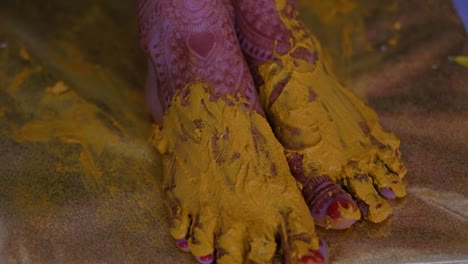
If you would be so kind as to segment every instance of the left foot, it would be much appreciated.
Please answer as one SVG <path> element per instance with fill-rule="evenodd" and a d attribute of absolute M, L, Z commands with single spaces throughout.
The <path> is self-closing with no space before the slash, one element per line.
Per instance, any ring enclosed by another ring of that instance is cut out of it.
<path fill-rule="evenodd" d="M 283 5 L 272 0 L 255 1 L 239 0 L 237 6 L 238 11 L 241 15 L 237 22 L 239 39 L 245 55 L 250 59 L 249 63 L 253 65 L 262 103 L 277 137 L 285 147 L 291 170 L 297 180 L 303 184 L 303 194 L 315 219 L 316 223 L 327 228 L 341 229 L 349 227 L 360 218 L 359 210 L 365 219 L 378 223 L 386 219 L 393 212 L 385 198 L 390 199 L 407 195 L 402 180 L 406 173 L 406 169 L 400 160 L 399 140 L 396 136 L 383 130 L 375 113 L 348 90 L 341 86 L 333 76 L 329 74 L 323 61 L 319 43 L 311 36 L 297 18 L 295 2 L 290 0 Z M 267 8 L 272 10 L 265 12 L 273 15 L 265 16 L 254 11 Z M 271 26 L 277 27 L 270 31 L 264 29 Z M 349 194 L 337 185 L 343 185 Z"/>

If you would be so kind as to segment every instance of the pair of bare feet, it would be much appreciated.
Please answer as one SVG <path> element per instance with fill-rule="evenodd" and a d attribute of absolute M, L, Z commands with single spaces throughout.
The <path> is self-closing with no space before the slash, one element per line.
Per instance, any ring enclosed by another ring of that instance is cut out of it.
<path fill-rule="evenodd" d="M 280 246 L 284 261 L 295 263 L 326 263 L 328 256 L 326 247 L 315 234 L 314 223 L 327 228 L 340 229 L 348 228 L 361 217 L 373 222 L 381 222 L 389 216 L 392 210 L 385 198 L 403 197 L 406 193 L 402 180 L 407 171 L 400 160 L 399 141 L 396 137 L 383 131 L 374 112 L 338 83 L 328 72 L 317 41 L 307 31 L 298 19 L 295 0 L 139 0 L 139 19 L 141 42 L 148 59 L 147 100 L 156 123 L 153 142 L 163 156 L 164 170 L 164 189 L 171 220 L 171 233 L 182 250 L 191 251 L 200 263 L 211 263 L 216 259 L 217 263 L 268 263 Z"/>

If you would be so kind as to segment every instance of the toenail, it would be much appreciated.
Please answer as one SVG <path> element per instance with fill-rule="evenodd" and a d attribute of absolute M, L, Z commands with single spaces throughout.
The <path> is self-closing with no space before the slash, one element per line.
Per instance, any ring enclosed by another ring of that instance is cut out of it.
<path fill-rule="evenodd" d="M 195 257 L 198 262 L 202 264 L 209 264 L 213 263 L 213 261 L 214 259 L 212 254 L 210 254 L 208 255 L 199 257 Z"/>
<path fill-rule="evenodd" d="M 331 204 L 330 205 L 327 210 L 327 215 L 333 219 L 334 220 L 336 220 L 340 218 L 341 217 L 340 208 L 341 207 L 345 209 L 351 208 L 349 207 L 352 206 L 348 201 L 342 200 L 338 200 L 336 201 L 335 201 Z"/>
<path fill-rule="evenodd" d="M 327 215 L 330 217 L 334 220 L 339 219 L 341 215 L 339 211 L 339 206 L 338 201 L 335 201 L 328 207 L 327 211 Z"/>
<path fill-rule="evenodd" d="M 318 251 L 312 251 L 311 250 L 310 255 L 306 255 L 304 256 L 300 259 L 300 263 L 308 264 L 312 263 L 315 264 L 315 263 L 319 264 L 325 263 L 324 258 Z"/>
<path fill-rule="evenodd" d="M 187 239 L 183 238 L 184 239 L 180 239 L 176 241 L 177 245 L 179 249 L 185 252 L 188 252 L 189 251 L 189 247 L 188 244 Z"/>
<path fill-rule="evenodd" d="M 386 198 L 391 199 L 397 198 L 396 197 L 396 196 L 392 189 L 387 187 L 386 187 L 379 189 L 379 194 Z"/>
<path fill-rule="evenodd" d="M 328 263 L 328 246 L 326 242 L 322 239 L 320 237 L 319 242 L 319 247 L 318 251 L 322 256 L 324 260 L 323 263 Z"/>
<path fill-rule="evenodd" d="M 346 201 L 341 201 L 339 202 L 342 207 L 346 209 L 348 209 L 350 207 L 350 203 Z"/>
<path fill-rule="evenodd" d="M 382 207 L 382 204 L 377 204 L 376 207 L 376 209 L 378 209 Z"/>

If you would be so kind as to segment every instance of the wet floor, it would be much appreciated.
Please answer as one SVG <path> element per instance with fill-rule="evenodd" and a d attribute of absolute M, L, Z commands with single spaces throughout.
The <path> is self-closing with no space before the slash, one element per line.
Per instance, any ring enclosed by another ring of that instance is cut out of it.
<path fill-rule="evenodd" d="M 138 47 L 134 1 L 87 0 L 79 1 L 64 1 L 2 0 L 0 9 L 0 263 L 192 263 L 192 256 L 177 251 L 169 235 L 166 214 L 161 202 L 159 157 L 149 144 L 151 121 L 144 105 L 143 90 L 146 72 L 145 61 Z M 378 111 L 384 127 L 393 131 L 402 139 L 402 150 L 408 169 L 408 197 L 393 203 L 395 214 L 382 224 L 359 223 L 347 231 L 317 230 L 329 245 L 332 263 L 428 263 L 440 261 L 468 261 L 468 68 L 449 62 L 446 57 L 453 55 L 468 55 L 468 42 L 461 23 L 449 1 L 440 0 L 382 1 L 358 0 L 341 1 L 301 0 L 302 17 L 323 42 L 338 78 Z"/>

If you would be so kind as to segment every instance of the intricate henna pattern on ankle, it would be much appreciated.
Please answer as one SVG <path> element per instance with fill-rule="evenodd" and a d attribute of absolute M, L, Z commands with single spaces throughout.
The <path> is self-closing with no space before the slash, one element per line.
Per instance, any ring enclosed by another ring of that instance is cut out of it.
<path fill-rule="evenodd" d="M 302 31 L 305 38 L 309 35 L 300 23 L 293 25 L 292 29 L 282 21 L 281 16 L 286 17 L 292 20 L 297 20 L 297 4 L 295 0 L 288 0 L 283 10 L 278 10 L 274 0 L 258 0 L 254 1 L 246 0 L 237 0 L 234 5 L 236 9 L 236 29 L 241 47 L 243 51 L 247 56 L 250 63 L 257 65 L 275 58 L 275 54 L 282 55 L 291 50 L 295 45 L 296 39 L 294 39 L 291 33 L 293 31 Z"/>
<path fill-rule="evenodd" d="M 141 43 L 150 61 L 150 70 L 154 76 L 155 82 L 149 88 L 156 92 L 156 97 L 163 98 L 162 105 L 163 110 L 168 107 L 176 91 L 191 83 L 202 80 L 210 84 L 212 100 L 223 97 L 228 94 L 236 98 L 239 94 L 247 99 L 255 108 L 260 109 L 256 104 L 257 100 L 256 94 L 252 79 L 239 48 L 234 30 L 233 14 L 234 10 L 225 1 L 217 0 L 181 1 L 159 0 L 161 1 L 141 1 L 139 6 L 140 18 L 140 33 Z"/>
<path fill-rule="evenodd" d="M 273 59 L 275 50 L 282 55 L 291 48 L 290 39 L 290 34 L 277 15 L 277 10 L 272 1 L 268 0 L 248 1 L 250 0 L 237 0 L 234 5 L 237 11 L 236 29 L 241 47 L 245 54 L 249 56 L 251 60 L 260 63 Z M 275 41 L 277 42 L 275 48 Z"/>

